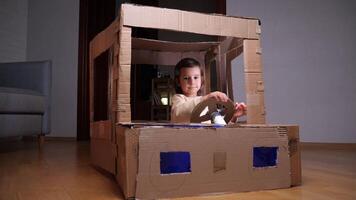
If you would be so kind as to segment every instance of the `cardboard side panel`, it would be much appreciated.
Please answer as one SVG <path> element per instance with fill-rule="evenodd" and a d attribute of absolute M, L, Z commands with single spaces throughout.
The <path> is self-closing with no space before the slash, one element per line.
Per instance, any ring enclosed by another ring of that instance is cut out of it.
<path fill-rule="evenodd" d="M 301 150 L 300 145 L 299 130 L 299 126 L 297 125 L 274 124 L 254 125 L 250 124 L 241 125 L 244 127 L 274 127 L 278 129 L 279 134 L 284 134 L 288 136 L 289 154 L 290 158 L 291 174 L 291 186 L 296 186 L 301 185 L 302 180 L 301 159 Z"/>
<path fill-rule="evenodd" d="M 264 124 L 265 122 L 265 113 L 264 92 L 264 86 L 261 73 L 245 73 L 245 82 L 246 92 L 247 110 L 248 108 L 247 117 L 247 123 L 252 124 Z"/>
<path fill-rule="evenodd" d="M 262 124 L 266 123 L 265 115 L 266 115 L 265 111 L 264 94 L 264 85 L 262 68 L 260 60 L 261 60 L 260 54 L 256 50 L 260 42 L 259 40 L 244 40 L 243 46 L 244 56 L 245 77 L 246 97 L 248 110 L 247 115 L 247 123 L 256 124 Z"/>
<path fill-rule="evenodd" d="M 243 51 L 243 46 L 242 46 L 235 48 L 231 50 L 226 53 L 226 59 L 231 62 L 232 60 L 240 55 L 241 55 L 241 54 Z"/>
<path fill-rule="evenodd" d="M 90 137 L 92 138 L 101 139 L 105 139 L 109 141 L 112 141 L 112 125 L 111 121 L 97 121 L 95 122 L 91 122 L 90 125 Z"/>
<path fill-rule="evenodd" d="M 120 31 L 119 38 L 119 43 L 118 68 L 117 72 L 118 72 L 117 92 L 118 98 L 117 103 L 116 122 L 126 122 L 131 121 L 130 93 L 131 61 L 131 28 L 123 26 Z M 124 99 L 120 99 L 121 97 L 125 97 Z"/>
<path fill-rule="evenodd" d="M 118 72 L 118 78 L 120 83 L 130 83 L 130 81 L 131 65 L 125 64 L 125 65 L 123 64 L 119 66 L 118 70 L 117 74 Z M 121 94 L 129 94 L 128 90 L 124 90 L 126 91 L 122 91 Z"/>
<path fill-rule="evenodd" d="M 130 65 L 131 63 L 131 47 L 132 49 L 131 42 L 131 28 L 129 27 L 123 26 L 120 31 L 119 40 L 120 49 L 119 50 L 119 65 Z"/>
<path fill-rule="evenodd" d="M 244 49 L 244 56 L 245 62 L 244 71 L 248 73 L 262 73 L 263 71 L 262 64 L 261 59 L 262 61 L 261 53 L 262 55 L 262 52 L 260 44 L 260 40 L 244 40 L 244 45 L 243 43 Z"/>
<path fill-rule="evenodd" d="M 111 142 L 110 140 L 104 139 L 91 138 L 90 143 L 91 147 L 90 152 L 91 158 L 91 162 L 95 165 L 104 169 L 113 174 L 115 174 L 116 170 L 116 159 L 115 161 L 116 153 L 116 145 Z"/>
<path fill-rule="evenodd" d="M 136 177 L 138 166 L 138 162 L 137 158 L 138 152 L 138 133 L 133 129 L 127 129 L 121 126 L 117 126 L 116 132 L 117 136 L 117 145 L 118 149 L 117 160 L 117 172 L 116 179 L 124 194 L 126 198 L 133 197 L 135 196 L 136 186 Z"/>
<path fill-rule="evenodd" d="M 289 143 L 290 160 L 291 168 L 291 185 L 293 186 L 297 186 L 301 185 L 302 180 L 301 161 L 301 151 L 300 147 L 299 130 L 299 126 L 287 126 L 287 132 Z"/>
<path fill-rule="evenodd" d="M 90 43 L 89 56 L 89 87 L 90 93 L 89 91 L 90 105 L 90 120 L 93 121 L 94 115 L 94 75 L 94 61 L 99 55 L 108 50 L 110 51 L 110 56 L 112 59 L 113 53 L 113 49 L 110 48 L 116 43 L 117 39 L 117 34 L 119 30 L 119 27 L 118 20 L 115 20 L 113 23 L 104 30 L 97 35 Z M 110 66 L 110 69 L 112 69 L 112 62 L 109 62 Z M 110 101 L 109 104 L 111 103 Z"/>
<path fill-rule="evenodd" d="M 285 134 L 280 135 L 276 128 L 223 128 L 215 130 L 213 129 L 172 129 L 164 128 L 160 129 L 149 128 L 145 129 L 141 129 L 139 140 L 139 163 L 137 181 L 136 198 L 148 199 L 177 197 L 195 195 L 207 193 L 248 191 L 266 189 L 285 188 L 290 186 L 290 165 L 288 153 L 288 139 Z M 160 152 L 189 152 L 191 160 L 191 173 L 186 173 L 166 174 L 162 175 L 160 169 Z M 278 149 L 277 166 L 258 168 L 253 167 L 253 147 L 274 147 Z"/>
<path fill-rule="evenodd" d="M 123 4 L 121 9 L 122 13 L 123 25 L 129 26 L 162 29 L 210 35 L 225 36 L 230 36 L 242 38 L 259 39 L 259 33 L 257 32 L 258 20 L 256 19 L 249 19 L 216 15 L 203 14 L 172 9 L 164 9 L 155 7 L 143 6 L 139 6 L 127 4 Z"/>
<path fill-rule="evenodd" d="M 114 144 L 113 131 L 112 114 L 112 110 L 113 109 L 109 109 L 108 118 L 110 120 L 100 121 L 94 121 L 94 61 L 99 55 L 108 50 L 109 52 L 109 60 L 108 64 L 110 76 L 108 84 L 110 85 L 108 89 L 108 107 L 112 108 L 112 89 L 110 88 L 112 84 L 112 78 L 110 77 L 112 74 L 111 70 L 113 70 L 113 50 L 112 46 L 116 43 L 117 39 L 117 34 L 119 30 L 118 22 L 116 19 L 112 24 L 103 31 L 96 36 L 90 43 L 89 58 L 89 71 L 90 105 L 90 135 L 91 139 L 90 143 L 91 149 L 91 160 L 93 164 L 106 170 L 115 175 L 116 169 L 116 145 Z"/>
<path fill-rule="evenodd" d="M 90 45 L 90 57 L 91 59 L 96 57 L 108 49 L 117 39 L 117 34 L 119 30 L 119 25 L 118 20 L 114 20 L 114 22 L 110 24 L 107 28 L 94 37 L 95 38 L 91 40 Z"/>
<path fill-rule="evenodd" d="M 118 101 L 116 105 L 121 104 L 126 104 L 130 102 L 130 95 L 128 94 L 121 94 L 119 95 L 118 96 Z"/>

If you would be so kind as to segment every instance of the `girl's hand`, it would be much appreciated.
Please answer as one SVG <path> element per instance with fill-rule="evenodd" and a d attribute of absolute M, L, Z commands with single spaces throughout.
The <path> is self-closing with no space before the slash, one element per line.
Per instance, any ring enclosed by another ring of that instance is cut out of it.
<path fill-rule="evenodd" d="M 236 117 L 242 117 L 240 116 L 246 115 L 247 109 L 247 108 L 246 104 L 242 102 L 243 103 L 240 103 L 236 102 L 235 105 L 235 111 L 234 115 L 238 116 Z"/>
<path fill-rule="evenodd" d="M 236 122 L 239 117 L 246 115 L 247 111 L 247 107 L 245 103 L 241 102 L 243 103 L 240 103 L 236 102 L 235 105 L 234 110 L 234 114 L 231 120 L 229 121 L 234 123 L 235 122 Z"/>
<path fill-rule="evenodd" d="M 203 97 L 203 101 L 204 100 L 212 98 L 218 100 L 216 101 L 227 102 L 229 99 L 226 94 L 218 91 L 214 91 L 216 92 L 212 92 L 207 95 Z"/>

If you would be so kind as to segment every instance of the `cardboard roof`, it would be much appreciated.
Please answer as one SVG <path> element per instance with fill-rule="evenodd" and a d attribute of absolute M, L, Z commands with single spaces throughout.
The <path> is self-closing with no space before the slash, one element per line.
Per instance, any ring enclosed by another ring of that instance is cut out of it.
<path fill-rule="evenodd" d="M 160 29 L 184 32 L 218 36 L 228 36 L 252 39 L 259 39 L 261 31 L 259 20 L 254 18 L 247 18 L 226 16 L 214 14 L 208 14 L 171 9 L 137 5 L 129 4 L 122 4 L 121 9 L 121 26 L 139 27 L 146 28 Z"/>

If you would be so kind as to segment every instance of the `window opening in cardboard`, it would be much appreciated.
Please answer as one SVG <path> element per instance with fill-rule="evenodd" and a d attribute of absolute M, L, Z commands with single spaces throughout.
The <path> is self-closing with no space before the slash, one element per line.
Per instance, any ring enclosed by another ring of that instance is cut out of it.
<path fill-rule="evenodd" d="M 132 54 L 131 81 L 131 117 L 132 121 L 143 120 L 166 122 L 170 122 L 171 98 L 175 93 L 174 74 L 174 68 L 177 61 L 163 62 L 166 64 L 157 64 L 135 56 L 141 55 L 142 51 L 165 52 L 169 55 L 176 53 L 175 55 L 181 54 L 182 57 L 191 57 L 192 52 L 199 52 L 203 50 L 197 50 L 193 47 L 187 47 L 183 50 L 170 45 L 171 44 L 183 42 L 187 43 L 194 42 L 216 42 L 218 37 L 201 34 L 176 32 L 174 31 L 162 30 L 147 28 L 135 28 L 132 29 L 132 52 L 137 52 L 138 54 Z M 164 89 L 153 87 L 155 86 L 154 79 L 166 79 L 168 78 L 172 80 L 166 82 L 170 85 L 169 91 L 163 91 Z M 155 39 L 157 43 L 162 42 L 161 47 L 151 46 L 150 42 L 154 42 Z M 216 77 L 216 72 L 213 72 L 214 76 Z M 202 58 L 200 62 L 205 61 Z M 168 55 L 167 61 L 170 57 Z"/>
<path fill-rule="evenodd" d="M 155 97 L 155 90 L 152 86 L 152 79 L 161 77 L 168 76 L 174 81 L 174 77 L 170 74 L 174 74 L 174 66 L 180 59 L 176 60 L 177 58 L 192 57 L 202 63 L 202 66 L 205 70 L 205 84 L 202 89 L 202 96 L 207 92 L 226 90 L 226 80 L 219 80 L 223 78 L 218 73 L 220 64 L 216 61 L 222 59 L 217 56 L 218 45 L 223 43 L 218 41 L 218 37 L 208 35 L 192 33 L 153 29 L 149 28 L 133 28 L 132 37 L 132 69 L 135 68 L 131 73 L 131 118 L 133 121 L 140 120 L 145 120 L 165 122 L 170 120 L 170 105 L 165 105 L 169 108 L 163 108 L 163 105 L 155 105 L 154 101 Z M 236 47 L 236 43 L 231 43 L 228 51 L 233 51 Z M 155 74 L 149 73 L 152 66 L 156 70 Z M 171 101 L 165 97 L 160 97 L 167 102 Z M 158 64 L 152 58 L 160 59 Z M 142 110 L 146 110 L 151 112 L 144 112 L 147 114 L 142 114 Z M 210 56 L 204 58 L 204 52 Z M 147 102 L 147 96 L 150 97 L 150 103 Z M 145 78 L 151 79 L 151 81 L 147 81 Z M 226 44 L 223 49 L 227 50 Z M 229 93 L 229 91 L 223 91 L 221 92 Z M 140 34 L 146 32 L 150 34 Z M 186 44 L 178 44 L 182 42 Z M 152 54 L 148 54 L 151 50 Z M 231 70 L 227 72 L 231 74 Z M 229 80 L 232 79 L 228 76 Z M 224 70 L 222 73 L 226 73 Z M 196 44 L 192 43 L 199 42 Z"/>
<path fill-rule="evenodd" d="M 247 102 L 246 98 L 245 85 L 245 78 L 243 52 L 242 53 L 231 61 L 232 82 L 233 88 L 232 86 L 233 92 L 234 102 Z M 243 116 L 239 118 L 239 122 L 243 122 L 248 120 L 247 119 L 246 116 Z"/>
<path fill-rule="evenodd" d="M 190 153 L 188 152 L 160 152 L 160 173 L 163 175 L 173 174 L 190 173 L 191 171 L 191 160 Z"/>
<path fill-rule="evenodd" d="M 210 86 L 211 90 L 209 91 L 218 91 L 218 87 L 217 74 L 217 69 L 216 60 L 213 60 L 210 65 Z"/>
<path fill-rule="evenodd" d="M 151 120 L 165 122 L 163 121 L 169 122 L 170 120 L 171 104 L 171 100 L 174 94 L 175 94 L 174 81 L 169 74 L 168 68 L 174 69 L 172 68 L 174 67 L 169 67 L 165 66 L 163 69 L 167 69 L 164 72 L 162 69 L 162 67 L 158 69 L 156 78 L 152 79 L 152 93 L 151 104 L 152 102 L 151 109 Z"/>
<path fill-rule="evenodd" d="M 108 92 L 109 70 L 109 63 L 110 55 L 109 53 L 110 49 L 108 49 L 97 57 L 95 58 L 94 63 L 94 101 L 93 99 L 94 105 L 94 121 L 108 120 Z"/>
<path fill-rule="evenodd" d="M 156 66 L 152 65 L 138 64 L 140 65 L 132 65 L 131 70 L 131 82 L 130 86 L 131 94 L 131 100 L 132 120 L 150 120 L 151 118 L 150 112 L 151 106 L 152 86 L 151 81 L 156 77 L 157 71 Z"/>
<path fill-rule="evenodd" d="M 256 168 L 274 167 L 277 166 L 278 147 L 254 147 L 253 150 L 253 167 Z"/>
<path fill-rule="evenodd" d="M 145 63 L 135 64 L 135 63 L 131 65 L 131 82 L 130 86 L 131 100 L 131 120 L 150 120 L 151 116 L 150 110 L 151 108 L 151 104 L 150 99 L 152 94 L 151 81 L 157 74 L 157 66 Z M 157 39 L 158 37 L 158 30 L 154 29 L 137 27 L 132 27 L 132 37 L 136 38 L 140 38 Z M 153 3 L 151 2 L 148 4 L 150 5 Z"/>
<path fill-rule="evenodd" d="M 226 166 L 227 156 L 226 152 L 214 152 L 213 159 L 213 169 L 214 173 L 215 173 L 219 172 L 224 171 L 226 170 Z"/>

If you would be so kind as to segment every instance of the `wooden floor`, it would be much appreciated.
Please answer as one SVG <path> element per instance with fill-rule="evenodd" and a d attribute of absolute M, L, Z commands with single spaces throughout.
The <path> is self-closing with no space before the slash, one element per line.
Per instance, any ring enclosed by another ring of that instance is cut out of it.
<path fill-rule="evenodd" d="M 62 141 L 47 141 L 43 150 L 39 151 L 35 142 L 31 141 L 0 141 L 0 200 L 54 200 L 89 200 L 96 199 L 100 200 L 123 199 L 122 195 L 113 177 L 93 167 L 90 163 L 90 151 L 88 142 Z M 313 147 L 303 148 L 302 153 L 303 185 L 299 187 L 284 189 L 223 195 L 183 198 L 186 199 L 274 199 L 320 199 L 324 200 L 331 199 L 356 199 L 356 150 L 351 148 L 344 150 L 328 149 L 319 147 Z"/>

